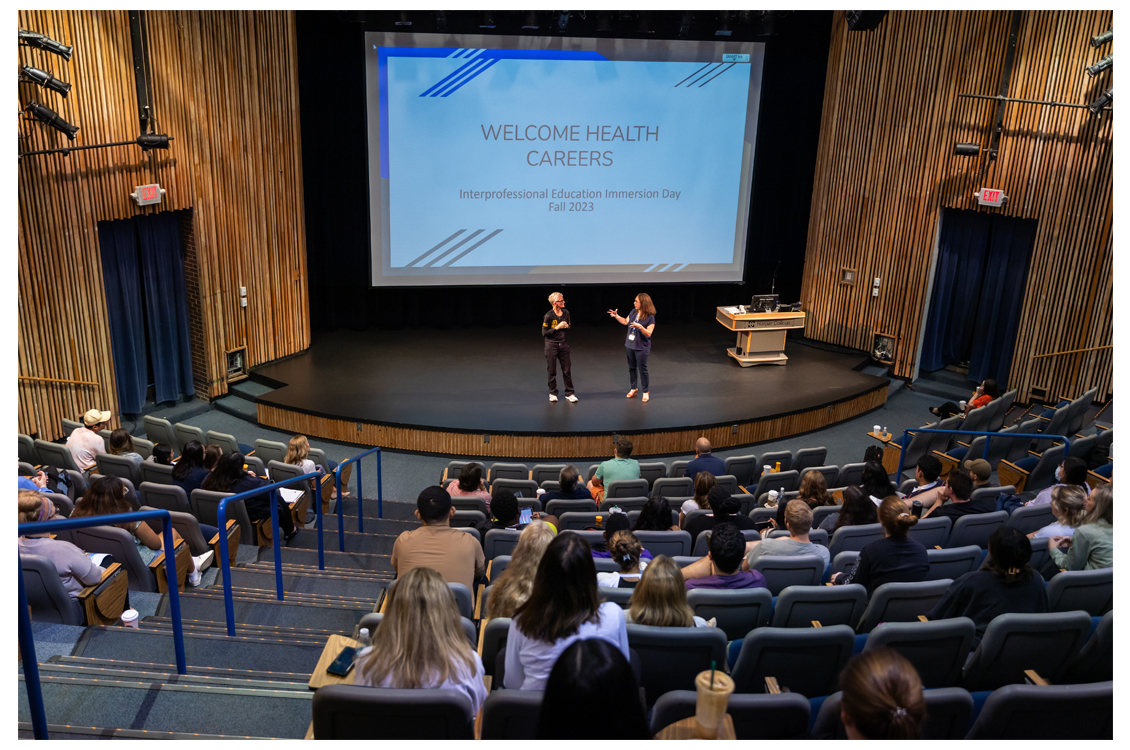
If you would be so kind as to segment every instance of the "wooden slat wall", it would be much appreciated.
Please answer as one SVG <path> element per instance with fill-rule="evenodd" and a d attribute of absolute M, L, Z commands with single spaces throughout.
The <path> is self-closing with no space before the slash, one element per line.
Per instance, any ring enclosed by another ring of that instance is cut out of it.
<path fill-rule="evenodd" d="M 118 412 L 97 234 L 98 221 L 193 207 L 195 245 L 200 269 L 200 302 L 209 390 L 197 397 L 211 398 L 225 393 L 225 351 L 246 345 L 251 366 L 308 348 L 309 335 L 294 12 L 148 11 L 148 23 L 154 111 L 159 131 L 175 136 L 169 150 L 146 153 L 132 146 L 22 159 L 19 168 L 19 374 L 96 381 L 99 387 L 24 383 L 19 386 L 19 430 L 49 438 L 60 437 L 60 418 L 75 418 L 93 405 Z M 20 11 L 19 24 L 76 47 L 70 63 L 43 51 L 21 47 L 18 61 L 48 69 L 74 85 L 67 100 L 27 83 L 20 86 L 21 106 L 33 97 L 81 128 L 75 145 L 133 140 L 139 133 L 128 16 L 126 11 Z M 40 123 L 21 123 L 21 151 L 66 146 L 66 138 Z M 138 208 L 128 196 L 135 186 L 158 181 L 167 192 L 160 206 Z M 247 286 L 248 308 L 239 307 L 238 287 Z"/>
<path fill-rule="evenodd" d="M 1036 387 L 1055 395 L 1076 396 L 1095 385 L 1103 399 L 1112 391 L 1112 350 L 1032 360 L 1030 355 L 1112 344 L 1112 115 L 1096 118 L 1086 110 L 1009 104 L 997 160 L 953 156 L 953 145 L 959 142 L 989 143 L 995 103 L 957 98 L 956 93 L 997 94 L 1011 17 L 1010 11 L 890 11 L 876 32 L 849 32 L 841 12 L 833 25 L 802 291 L 807 317 L 806 336 L 831 343 L 869 351 L 875 331 L 894 335 L 897 340 L 893 374 L 908 378 L 914 370 L 940 209 L 944 207 L 998 212 L 1039 221 L 1009 381 L 1025 402 Z M 1112 83 L 1109 71 L 1092 80 L 1082 70 L 1111 49 L 1092 50 L 1088 39 L 1111 25 L 1111 11 L 1024 11 L 1009 89 L 1012 97 L 1088 104 Z M 1002 188 L 1011 201 L 1004 209 L 979 208 L 972 194 L 984 186 Z M 854 287 L 838 283 L 842 266 L 858 270 Z M 880 296 L 871 297 L 871 283 L 881 278 Z"/>

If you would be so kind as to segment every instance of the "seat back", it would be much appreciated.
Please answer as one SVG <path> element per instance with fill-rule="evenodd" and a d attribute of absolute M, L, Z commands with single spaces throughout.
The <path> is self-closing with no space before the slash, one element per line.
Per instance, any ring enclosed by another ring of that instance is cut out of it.
<path fill-rule="evenodd" d="M 756 481 L 761 472 L 761 463 L 756 455 L 751 455 L 732 456 L 724 459 L 724 471 L 726 475 L 734 476 L 740 486 L 747 486 Z M 693 483 L 694 478 L 690 478 Z"/>
<path fill-rule="evenodd" d="M 528 498 L 534 498 L 537 496 L 538 484 L 532 480 L 526 479 L 516 479 L 508 477 L 500 477 L 491 481 L 491 493 L 501 490 L 508 490 L 516 496 Z"/>
<path fill-rule="evenodd" d="M 1112 610 L 1113 602 L 1113 568 L 1097 569 L 1061 572 L 1052 577 L 1047 587 L 1050 612 L 1084 611 L 1093 617 L 1101 617 Z"/>
<path fill-rule="evenodd" d="M 35 438 L 34 443 L 35 452 L 40 463 L 58 469 L 82 470 L 76 464 L 69 449 L 64 445 Z"/>
<path fill-rule="evenodd" d="M 540 717 L 543 691 L 500 689 L 491 692 L 482 707 L 481 739 L 486 740 L 534 740 Z"/>
<path fill-rule="evenodd" d="M 700 672 L 710 669 L 712 663 L 719 665 L 725 663 L 726 635 L 721 629 L 710 627 L 656 627 L 628 623 L 627 630 L 629 647 L 638 653 L 642 667 L 640 684 L 645 690 L 648 704 L 652 704 L 660 696 L 672 690 L 683 690 L 693 688 L 695 678 Z"/>
<path fill-rule="evenodd" d="M 1055 471 L 1062 462 L 1064 454 L 1064 446 L 1062 443 L 1047 448 L 1041 455 L 1039 461 L 1029 474 L 1024 486 L 1025 492 L 1037 492 L 1056 483 Z"/>
<path fill-rule="evenodd" d="M 444 484 L 458 478 L 463 466 L 467 465 L 471 461 L 454 460 L 449 462 L 442 475 L 441 476 L 441 483 Z"/>
<path fill-rule="evenodd" d="M 790 586 L 818 586 L 822 582 L 825 566 L 824 560 L 816 555 L 782 556 L 772 556 L 766 555 L 757 559 L 752 567 L 765 577 L 768 589 L 775 596 Z"/>
<path fill-rule="evenodd" d="M 598 509 L 596 502 L 593 500 L 577 500 L 556 499 L 547 501 L 545 507 L 545 512 L 550 515 L 554 515 L 559 518 L 566 513 L 596 513 Z"/>
<path fill-rule="evenodd" d="M 190 493 L 189 502 L 193 514 L 201 522 L 219 528 L 218 517 L 218 508 L 221 501 L 233 494 L 195 489 Z M 249 519 L 244 500 L 227 503 L 226 510 L 226 519 L 231 520 L 236 520 L 240 530 L 240 544 L 257 545 L 255 530 Z"/>
<path fill-rule="evenodd" d="M 143 417 L 143 421 L 146 437 L 151 441 L 177 447 L 177 452 L 180 453 L 181 447 L 178 441 L 176 432 L 172 424 L 169 420 L 148 415 Z"/>
<path fill-rule="evenodd" d="M 132 535 L 124 529 L 108 526 L 74 529 L 70 531 L 72 543 L 87 553 L 100 553 L 111 554 L 126 570 L 129 590 L 148 592 L 157 592 L 157 584 L 153 574 L 142 560 Z"/>
<path fill-rule="evenodd" d="M 997 408 L 995 399 L 981 407 L 973 409 L 966 414 L 965 418 L 957 428 L 961 431 L 976 432 L 987 431 L 987 427 Z"/>
<path fill-rule="evenodd" d="M 633 480 L 615 480 L 607 483 L 605 490 L 605 497 L 609 499 L 621 497 L 635 497 L 647 495 L 649 492 L 648 480 L 642 478 Z"/>
<path fill-rule="evenodd" d="M 530 471 L 529 478 L 540 486 L 542 482 L 549 481 L 558 481 L 561 471 L 567 467 L 567 464 L 535 464 Z"/>
<path fill-rule="evenodd" d="M 806 470 L 822 467 L 827 456 L 827 448 L 822 446 L 820 447 L 799 449 L 794 455 L 790 468 L 797 471 L 802 478 Z"/>
<path fill-rule="evenodd" d="M 193 440 L 199 441 L 202 445 L 208 443 L 204 432 L 201 428 L 183 423 L 178 422 L 173 425 L 175 440 L 172 444 L 176 446 L 178 453 L 183 451 L 185 445 L 189 442 Z"/>
<path fill-rule="evenodd" d="M 984 549 L 988 549 L 988 541 L 992 532 L 1004 525 L 1008 520 L 1008 511 L 997 511 L 993 512 L 966 515 L 958 518 L 953 527 L 946 546 L 957 547 L 976 545 Z"/>
<path fill-rule="evenodd" d="M 900 483 L 897 489 L 897 492 L 903 495 L 907 495 L 920 485 L 916 479 L 910 478 L 912 479 L 907 479 Z"/>
<path fill-rule="evenodd" d="M 964 687 L 971 691 L 994 690 L 1005 685 L 1025 683 L 1025 670 L 1031 669 L 1053 684 L 1057 683 L 1075 659 L 1089 635 L 1091 628 L 1091 616 L 1083 611 L 1035 614 L 1022 614 L 1010 613 L 997 616 L 989 624 L 979 645 L 967 664 L 963 674 Z"/>
<path fill-rule="evenodd" d="M 668 474 L 668 478 L 675 478 L 684 477 L 686 468 L 689 464 L 691 460 L 677 460 L 671 462 Z"/>
<path fill-rule="evenodd" d="M 690 478 L 684 477 L 666 477 L 655 480 L 652 489 L 652 496 L 661 498 L 693 496 L 694 493 L 693 482 Z"/>
<path fill-rule="evenodd" d="M 74 503 L 68 496 L 56 493 L 46 492 L 40 492 L 46 497 L 51 500 L 56 509 L 56 512 L 64 517 L 69 517 L 73 511 Z"/>
<path fill-rule="evenodd" d="M 288 489 L 301 490 L 305 495 L 309 508 L 313 508 L 316 500 L 309 484 L 309 480 L 297 480 L 304 473 L 302 467 L 273 460 L 268 463 L 267 469 L 271 482 L 281 482 L 289 480 L 294 480 L 286 485 Z"/>
<path fill-rule="evenodd" d="M 819 530 L 818 528 L 827 517 L 840 513 L 841 507 L 837 505 L 830 505 L 828 506 L 820 506 L 813 509 L 813 516 L 812 529 Z"/>
<path fill-rule="evenodd" d="M 662 462 L 640 462 L 639 465 L 641 478 L 648 482 L 649 491 L 654 482 L 658 479 L 667 477 L 667 465 Z"/>
<path fill-rule="evenodd" d="M 232 435 L 210 430 L 206 434 L 206 444 L 213 444 L 217 445 L 226 453 L 240 451 L 239 444 L 236 438 Z"/>
<path fill-rule="evenodd" d="M 617 507 L 628 513 L 639 512 L 646 506 L 650 499 L 646 497 L 639 497 L 635 498 L 618 498 L 606 499 L 601 502 L 598 510 L 606 514 L 613 507 Z"/>
<path fill-rule="evenodd" d="M 858 551 L 845 551 L 837 554 L 831 561 L 828 571 L 829 578 L 837 573 L 848 573 L 854 568 L 858 561 L 860 554 Z"/>
<path fill-rule="evenodd" d="M 729 494 L 734 495 L 741 492 L 736 477 L 727 474 L 725 475 L 720 475 L 716 477 L 716 485 L 723 487 Z"/>
<path fill-rule="evenodd" d="M 1026 534 L 1032 533 L 1056 521 L 1055 520 L 1050 503 L 1036 506 L 1024 506 L 1017 508 L 1009 515 L 1005 525 L 1015 528 Z"/>
<path fill-rule="evenodd" d="M 885 538 L 882 525 L 878 523 L 841 527 L 833 533 L 829 546 L 829 550 L 832 557 L 843 551 L 858 551 L 870 542 Z"/>
<path fill-rule="evenodd" d="M 499 462 L 491 465 L 488 474 L 488 482 L 493 485 L 494 481 L 498 479 L 506 479 L 529 480 L 529 467 L 523 463 L 511 463 Z"/>
<path fill-rule="evenodd" d="M 516 499 L 520 509 L 529 507 L 533 513 L 541 513 L 543 509 L 540 496 L 530 497 L 517 496 Z"/>
<path fill-rule="evenodd" d="M 731 694 L 725 711 L 732 721 L 736 740 L 776 740 L 807 738 L 811 704 L 807 698 L 795 692 L 775 694 Z M 651 731 L 654 736 L 673 723 L 695 716 L 698 693 L 688 690 L 675 690 L 660 696 L 653 707 L 651 721 Z"/>
<path fill-rule="evenodd" d="M 79 626 L 84 625 L 84 615 L 81 605 L 69 595 L 63 585 L 55 564 L 49 558 L 21 551 L 19 555 L 25 590 L 33 621 Z"/>
<path fill-rule="evenodd" d="M 770 451 L 761 456 L 759 463 L 763 466 L 767 465 L 775 468 L 776 463 L 780 461 L 780 469 L 782 472 L 791 470 L 793 457 L 791 451 Z"/>
<path fill-rule="evenodd" d="M 903 455 L 902 464 L 905 472 L 908 468 L 912 471 L 921 457 L 929 453 L 932 445 L 938 442 L 936 433 L 912 432 L 909 443 L 902 450 Z M 930 429 L 939 429 L 939 423 L 931 423 L 925 426 Z M 862 475 L 862 469 L 860 469 L 860 478 L 853 482 L 841 483 L 837 486 L 847 484 L 858 484 Z"/>
<path fill-rule="evenodd" d="M 633 532 L 642 544 L 653 556 L 666 555 L 670 557 L 690 555 L 692 550 L 691 539 L 689 532 L 683 531 L 641 531 Z"/>
<path fill-rule="evenodd" d="M 838 475 L 834 482 L 829 482 L 829 487 L 844 487 L 861 484 L 862 479 L 862 475 L 865 465 L 863 462 L 845 464 L 840 467 Z"/>
<path fill-rule="evenodd" d="M 191 514 L 192 510 L 188 497 L 183 488 L 174 484 L 162 484 L 143 482 L 139 488 L 140 499 L 144 505 L 170 511 Z"/>
<path fill-rule="evenodd" d="M 554 513 L 551 515 L 557 515 L 559 522 L 559 530 L 566 530 L 564 529 L 579 531 L 596 527 L 596 520 L 597 516 L 607 517 L 607 513 L 591 512 L 568 511 L 563 513 Z M 551 504 L 557 501 L 550 501 Z"/>
<path fill-rule="evenodd" d="M 917 541 L 929 550 L 936 546 L 945 546 L 951 532 L 952 520 L 948 517 L 942 516 L 937 518 L 931 517 L 921 519 L 909 529 L 908 537 Z"/>
<path fill-rule="evenodd" d="M 933 439 L 927 448 L 926 455 L 936 450 L 944 453 L 947 452 L 958 436 L 952 433 L 932 433 Z M 942 430 L 960 430 L 964 421 L 959 414 L 941 421 L 937 425 L 935 429 Z M 914 464 L 908 464 L 904 463 L 904 472 L 909 470 L 912 475 Z"/>
<path fill-rule="evenodd" d="M 138 478 L 141 483 L 146 483 L 172 485 L 177 484 L 173 478 L 173 466 L 164 465 L 149 461 L 142 461 L 138 469 Z"/>
<path fill-rule="evenodd" d="M 1086 415 L 1088 409 L 1094 401 L 1094 397 L 1097 393 L 1097 387 L 1089 390 L 1077 399 L 1071 402 L 1070 408 L 1072 410 L 1065 429 L 1067 435 L 1074 435 L 1082 429 Z"/>
<path fill-rule="evenodd" d="M 978 501 L 985 497 L 995 498 L 1001 494 L 1016 494 L 1016 487 L 1013 485 L 1008 485 L 1004 486 L 991 486 L 974 489 L 970 497 L 970 501 Z"/>
<path fill-rule="evenodd" d="M 693 589 L 687 592 L 687 603 L 698 616 L 706 620 L 716 617 L 717 627 L 725 632 L 727 640 L 738 640 L 754 629 L 768 624 L 772 607 L 772 596 L 768 589 L 759 587 L 743 589 Z"/>
<path fill-rule="evenodd" d="M 731 674 L 735 684 L 735 693 L 756 693 L 765 691 L 764 678 L 770 676 L 775 677 L 782 688 L 787 687 L 790 692 L 813 698 L 828 695 L 835 690 L 840 673 L 852 654 L 856 634 L 844 624 L 818 628 L 786 628 L 764 627 L 753 631 L 746 636 Z"/>
<path fill-rule="evenodd" d="M 484 541 L 484 551 L 486 560 L 490 560 L 499 555 L 511 555 L 520 535 L 520 531 L 507 529 L 492 529 L 486 533 Z"/>
<path fill-rule="evenodd" d="M 958 740 L 963 739 L 969 727 L 974 701 L 968 691 L 960 688 L 936 688 L 922 690 L 927 715 L 920 728 L 919 739 L 934 740 Z M 822 702 L 811 733 L 818 739 L 848 739 L 841 720 L 842 692 L 836 692 Z"/>
<path fill-rule="evenodd" d="M 191 513 L 170 511 L 170 515 L 174 529 L 188 545 L 192 555 L 200 555 L 205 553 L 210 547 L 204 537 L 198 521 Z M 152 518 L 144 521 L 150 528 L 160 536 L 163 532 L 163 520 L 158 518 Z M 139 510 L 153 510 L 153 506 L 143 505 Z"/>
<path fill-rule="evenodd" d="M 450 521 L 451 527 L 476 527 L 480 524 L 486 522 L 486 516 L 482 512 L 475 510 L 456 510 Z"/>
<path fill-rule="evenodd" d="M 482 631 L 482 657 L 485 673 L 495 677 L 494 686 L 503 687 L 502 683 L 495 671 L 496 660 L 499 654 L 505 651 L 509 627 L 511 622 L 511 618 L 493 618 L 481 625 Z"/>
<path fill-rule="evenodd" d="M 499 555 L 492 559 L 488 564 L 489 574 L 488 579 L 492 584 L 498 581 L 502 574 L 507 568 L 512 558 L 510 555 Z M 483 601 L 486 602 L 486 590 L 490 588 L 489 586 L 484 591 Z M 594 558 L 594 563 L 606 559 L 600 558 Z M 615 566 L 612 571 L 618 571 L 619 567 Z"/>
<path fill-rule="evenodd" d="M 34 440 L 28 435 L 22 434 L 18 434 L 18 460 L 33 465 L 39 465 L 41 462 L 38 457 L 35 447 Z"/>
<path fill-rule="evenodd" d="M 460 497 L 451 497 L 452 506 L 458 511 L 463 510 L 481 512 L 485 517 L 489 517 L 486 502 L 484 498 L 476 496 L 464 496 Z"/>
<path fill-rule="evenodd" d="M 126 479 L 136 486 L 141 483 L 140 472 L 137 464 L 132 459 L 106 453 L 99 453 L 95 455 L 97 471 L 99 474 Z"/>
<path fill-rule="evenodd" d="M 917 582 L 895 582 L 883 584 L 875 589 L 856 629 L 859 634 L 869 633 L 882 622 L 915 622 L 919 615 L 925 615 L 942 597 L 952 582 L 949 578 L 931 581 Z"/>
<path fill-rule="evenodd" d="M 838 586 L 792 586 L 785 589 L 779 594 L 773 614 L 772 626 L 779 628 L 802 628 L 813 627 L 813 622 L 819 622 L 822 626 L 839 625 L 853 626 L 859 619 L 866 605 L 867 597 L 866 588 L 858 583 Z"/>
<path fill-rule="evenodd" d="M 997 400 L 998 404 L 998 408 L 997 412 L 993 414 L 986 431 L 999 431 L 1005 422 L 1008 413 L 1011 409 L 1015 401 L 1018 391 L 1014 389 L 1005 393 Z"/>
<path fill-rule="evenodd" d="M 759 498 L 771 490 L 775 490 L 782 494 L 796 490 L 799 483 L 799 475 L 794 471 L 762 473 L 755 487 L 750 494 L 755 498 Z"/>
<path fill-rule="evenodd" d="M 1003 441 L 992 441 L 1008 443 L 1003 459 L 1014 463 L 1018 460 L 1028 455 L 1028 450 L 1031 444 L 1030 439 L 1016 438 Z M 1021 423 L 1013 429 L 1002 430 L 1001 434 L 1012 432 L 1019 434 L 1033 434 L 1039 432 L 1041 427 L 1044 423 L 1039 418 L 1032 418 Z"/>
<path fill-rule="evenodd" d="M 600 586 L 598 588 L 599 597 L 601 601 L 613 602 L 622 608 L 627 609 L 630 604 L 630 599 L 634 589 L 616 587 L 615 588 Z"/>
<path fill-rule="evenodd" d="M 975 544 L 970 546 L 945 548 L 940 550 L 931 547 L 927 548 L 927 560 L 929 567 L 928 580 L 956 579 L 965 574 L 978 569 L 983 559 L 983 550 Z"/>
<path fill-rule="evenodd" d="M 254 447 L 255 457 L 261 459 L 265 465 L 271 461 L 284 462 L 287 450 L 287 445 L 281 442 L 268 440 L 259 438 L 254 441 Z"/>
<path fill-rule="evenodd" d="M 1061 679 L 1064 683 L 1075 684 L 1101 682 L 1113 680 L 1114 661 L 1113 646 L 1113 612 L 1109 611 L 1102 618 L 1091 637 L 1082 648 L 1078 656 Z"/>
<path fill-rule="evenodd" d="M 971 740 L 1110 740 L 1114 738 L 1113 682 L 1101 682 L 1084 685 L 1037 685 L 1011 684 L 994 691 L 987 699 L 980 713 L 965 738 Z"/>
<path fill-rule="evenodd" d="M 354 685 L 336 684 L 327 686 L 315 692 L 313 700 L 313 732 L 315 740 L 344 739 L 423 740 L 474 739 L 473 717 L 470 699 L 459 689 L 375 689 Z"/>
<path fill-rule="evenodd" d="M 880 624 L 869 634 L 864 651 L 880 648 L 891 648 L 905 657 L 913 664 L 925 688 L 956 687 L 961 679 L 962 669 L 974 644 L 976 633 L 975 623 L 967 616 L 927 622 L 889 622 Z"/>

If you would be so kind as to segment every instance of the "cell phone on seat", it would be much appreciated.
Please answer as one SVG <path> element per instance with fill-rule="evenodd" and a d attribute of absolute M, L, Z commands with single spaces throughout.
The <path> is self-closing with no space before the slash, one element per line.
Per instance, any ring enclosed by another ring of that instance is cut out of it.
<path fill-rule="evenodd" d="M 520 511 L 519 524 L 527 524 L 531 523 L 532 519 L 532 507 L 523 507 Z"/>
<path fill-rule="evenodd" d="M 354 661 L 357 651 L 356 647 L 344 647 L 335 659 L 327 668 L 327 672 L 332 675 L 343 677 L 347 676 L 354 666 Z"/>

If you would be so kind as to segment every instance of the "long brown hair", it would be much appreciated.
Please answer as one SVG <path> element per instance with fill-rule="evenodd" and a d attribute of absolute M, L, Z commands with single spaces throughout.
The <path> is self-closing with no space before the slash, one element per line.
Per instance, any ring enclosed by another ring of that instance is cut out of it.
<path fill-rule="evenodd" d="M 842 709 L 859 733 L 868 739 L 917 739 L 926 711 L 921 680 L 913 665 L 901 654 L 889 648 L 878 648 L 862 652 L 851 660 L 841 673 Z"/>
<path fill-rule="evenodd" d="M 809 471 L 802 477 L 797 497 L 806 501 L 812 508 L 834 504 L 834 500 L 827 490 L 827 482 L 825 477 L 821 472 Z"/>
<path fill-rule="evenodd" d="M 545 550 L 554 537 L 554 532 L 548 524 L 540 521 L 534 521 L 521 532 L 517 544 L 512 553 L 511 562 L 492 587 L 488 605 L 490 617 L 495 618 L 512 617 L 516 609 L 529 598 L 533 589 L 536 573 Z"/>
<path fill-rule="evenodd" d="M 454 594 L 442 576 L 432 568 L 418 567 L 410 570 L 401 577 L 390 591 L 384 616 L 373 635 L 373 648 L 357 659 L 358 674 L 363 675 L 370 685 L 379 685 L 390 676 L 396 688 L 424 688 L 437 687 L 452 678 L 458 678 L 461 667 L 465 668 L 464 675 L 474 676 L 476 672 L 475 655 L 466 638 Z"/>
<path fill-rule="evenodd" d="M 1111 485 L 1103 485 L 1092 490 L 1094 495 L 1092 508 L 1087 513 L 1083 520 L 1083 524 L 1091 524 L 1103 522 L 1113 525 L 1113 491 Z"/>
<path fill-rule="evenodd" d="M 130 452 L 135 452 L 135 450 L 130 433 L 124 428 L 118 428 L 111 433 L 108 446 L 110 455 L 119 455 Z"/>
<path fill-rule="evenodd" d="M 303 435 L 295 435 L 289 440 L 287 451 L 284 459 L 284 463 L 292 465 L 300 466 L 304 460 L 308 457 L 310 448 L 308 439 Z"/>
<path fill-rule="evenodd" d="M 648 294 L 644 293 L 639 293 L 637 296 L 640 302 L 639 317 L 642 318 L 647 316 L 656 314 L 656 309 L 652 300 Z"/>
<path fill-rule="evenodd" d="M 127 487 L 119 478 L 107 476 L 93 481 L 82 497 L 76 503 L 70 518 L 98 516 L 132 512 L 134 508 L 126 498 Z"/>
<path fill-rule="evenodd" d="M 694 625 L 694 612 L 686 603 L 685 579 L 681 571 L 671 558 L 664 555 L 659 555 L 647 565 L 632 595 L 629 613 L 633 623 L 643 625 L 688 627 Z"/>
<path fill-rule="evenodd" d="M 589 543 L 578 534 L 563 530 L 550 542 L 538 566 L 531 595 L 514 613 L 514 624 L 522 633 L 535 640 L 552 643 L 576 633 L 582 624 L 598 621 L 600 606 L 595 567 Z"/>
<path fill-rule="evenodd" d="M 710 509 L 707 497 L 710 491 L 716 484 L 716 477 L 711 472 L 705 471 L 699 471 L 694 482 L 694 500 L 701 509 Z"/>
<path fill-rule="evenodd" d="M 621 530 L 614 533 L 608 541 L 608 550 L 613 560 L 619 565 L 619 573 L 628 573 L 634 568 L 638 569 L 643 548 L 641 542 L 635 534 L 628 530 Z"/>

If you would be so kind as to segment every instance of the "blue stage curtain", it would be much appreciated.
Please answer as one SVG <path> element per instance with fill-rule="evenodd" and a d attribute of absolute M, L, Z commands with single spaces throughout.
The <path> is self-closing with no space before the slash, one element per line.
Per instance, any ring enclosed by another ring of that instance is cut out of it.
<path fill-rule="evenodd" d="M 190 334 L 179 213 L 163 212 L 135 217 L 139 239 L 140 269 L 144 283 L 149 342 L 152 359 L 156 403 L 178 400 L 181 394 L 194 396 Z"/>
<path fill-rule="evenodd" d="M 98 222 L 98 233 L 113 360 L 117 390 L 119 411 L 128 414 L 140 413 L 145 400 L 147 385 L 147 357 L 135 226 L 132 220 Z"/>

